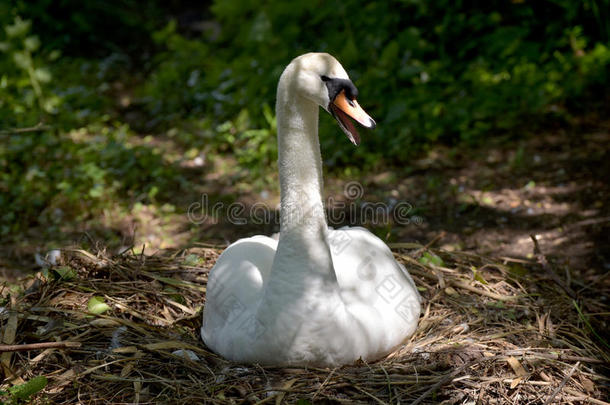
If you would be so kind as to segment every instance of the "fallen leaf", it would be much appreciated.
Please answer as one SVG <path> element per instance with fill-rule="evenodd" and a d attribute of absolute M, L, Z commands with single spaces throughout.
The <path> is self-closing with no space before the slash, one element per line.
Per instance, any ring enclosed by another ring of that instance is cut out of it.
<path fill-rule="evenodd" d="M 454 288 L 450 287 L 448 287 L 444 289 L 445 293 L 451 296 L 455 296 L 459 294 L 457 292 Z"/>
<path fill-rule="evenodd" d="M 510 388 L 513 389 L 522 382 L 523 378 L 521 377 L 517 377 L 512 380 L 510 384 Z"/>
<path fill-rule="evenodd" d="M 103 328 L 104 327 L 117 327 L 121 325 L 118 321 L 110 319 L 102 318 L 97 318 L 99 319 L 95 319 L 90 322 L 90 325 L 97 327 Z"/>
<path fill-rule="evenodd" d="M 282 386 L 282 392 L 280 392 L 276 398 L 275 405 L 280 405 L 286 394 L 286 393 L 298 379 L 294 378 L 289 380 Z"/>
<path fill-rule="evenodd" d="M 508 356 L 507 361 L 515 373 L 518 377 L 523 377 L 527 375 L 528 374 L 524 367 L 521 364 L 515 357 L 509 357 Z"/>
<path fill-rule="evenodd" d="M 98 314 L 98 315 L 103 313 L 110 309 L 110 307 L 105 303 L 103 298 L 94 296 L 89 301 L 87 307 L 89 312 L 93 313 L 94 314 Z"/>
<path fill-rule="evenodd" d="M 69 281 L 74 279 L 78 276 L 76 270 L 72 269 L 71 267 L 65 266 L 60 266 L 52 269 L 52 273 L 55 277 L 56 280 Z"/>
<path fill-rule="evenodd" d="M 593 393 L 595 390 L 595 386 L 593 382 L 589 379 L 581 375 L 580 377 L 579 375 L 580 381 L 582 385 L 588 393 Z"/>

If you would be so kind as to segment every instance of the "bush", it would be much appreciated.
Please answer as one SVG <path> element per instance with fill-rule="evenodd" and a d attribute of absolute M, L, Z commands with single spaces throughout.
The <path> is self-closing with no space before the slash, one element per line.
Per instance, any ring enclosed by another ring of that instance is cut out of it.
<path fill-rule="evenodd" d="M 30 126 L 34 125 L 42 121 L 45 115 L 55 113 L 61 100 L 46 90 L 52 78 L 50 71 L 44 64 L 43 60 L 51 61 L 57 59 L 58 54 L 54 52 L 44 56 L 39 53 L 41 43 L 38 37 L 31 34 L 31 21 L 16 17 L 13 22 L 4 26 L 4 36 L 0 41 L 0 103 L 0 120 L 4 128 Z"/>
<path fill-rule="evenodd" d="M 126 125 L 96 124 L 64 133 L 48 131 L 22 134 L 10 137 L 0 151 L 0 204 L 2 208 L 0 234 L 7 234 L 37 224 L 60 224 L 67 219 L 94 214 L 98 208 L 105 208 L 108 203 L 125 201 L 130 204 L 136 201 L 148 202 L 166 199 L 184 186 L 184 180 L 173 165 L 164 158 L 162 150 L 136 141 Z"/>
<path fill-rule="evenodd" d="M 526 118 L 540 117 L 568 99 L 582 96 L 590 86 L 607 83 L 608 48 L 600 42 L 607 34 L 605 20 L 596 22 L 594 6 L 604 6 L 605 0 L 578 3 L 560 0 L 537 2 L 492 2 L 483 7 L 469 2 L 440 1 L 362 2 L 353 0 L 338 3 L 321 1 L 293 2 L 267 1 L 265 6 L 246 0 L 215 1 L 212 11 L 222 26 L 220 38 L 184 39 L 171 24 L 154 36 L 159 45 L 165 45 L 144 92 L 149 98 L 148 107 L 152 115 L 166 117 L 170 123 L 183 116 L 204 117 L 210 125 L 234 120 L 246 110 L 251 124 L 234 135 L 238 139 L 252 136 L 246 130 L 264 127 L 267 121 L 261 107 L 274 101 L 276 84 L 283 67 L 295 56 L 308 51 L 327 51 L 337 56 L 361 90 L 361 103 L 379 122 L 378 130 L 363 135 L 364 143 L 357 149 L 349 148 L 330 118 L 322 118 L 322 142 L 327 163 L 374 162 L 381 156 L 398 163 L 407 162 L 414 152 L 432 142 L 482 142 L 489 134 L 511 130 Z M 269 160 L 274 133 L 268 131 L 268 142 L 259 140 L 261 159 L 250 159 L 253 166 Z"/>
<path fill-rule="evenodd" d="M 201 35 L 186 35 L 180 24 L 167 20 L 181 4 L 131 1 L 109 3 L 36 0 L 29 2 L 18 0 L 0 3 L 0 155 L 0 233 L 5 234 L 34 224 L 54 222 L 54 208 L 77 214 L 94 211 L 112 201 L 154 200 L 184 187 L 185 181 L 165 153 L 132 132 L 130 125 L 124 124 L 125 112 L 136 113 L 135 123 L 144 130 L 165 134 L 180 150 L 211 155 L 233 154 L 249 179 L 263 179 L 277 159 L 276 128 L 273 110 L 277 81 L 284 67 L 297 55 L 312 51 L 326 51 L 338 57 L 362 92 L 360 102 L 379 124 L 375 132 L 364 132 L 360 148 L 351 147 L 330 116 L 321 114 L 321 141 L 327 166 L 370 166 L 382 161 L 406 165 L 415 153 L 436 142 L 477 144 L 498 133 L 509 133 L 526 121 L 530 123 L 588 99 L 606 100 L 610 62 L 608 0 L 512 2 L 427 1 L 423 0 L 326 2 L 320 0 L 295 2 L 236 0 L 217 1 L 201 14 L 212 14 Z M 116 84 L 127 83 L 135 97 L 125 110 L 112 99 L 121 98 Z M 13 129 L 30 127 L 46 124 L 50 129 L 16 133 Z"/>

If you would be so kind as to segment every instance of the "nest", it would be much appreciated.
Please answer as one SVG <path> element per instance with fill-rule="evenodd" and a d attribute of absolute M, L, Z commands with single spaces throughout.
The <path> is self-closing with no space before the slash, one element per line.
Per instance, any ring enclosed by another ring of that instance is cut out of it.
<path fill-rule="evenodd" d="M 600 297 L 604 276 L 583 285 L 576 279 L 565 285 L 545 260 L 495 259 L 462 252 L 447 252 L 413 244 L 395 244 L 392 250 L 411 272 L 424 298 L 423 311 L 416 334 L 400 349 L 380 361 L 330 369 L 265 367 L 231 363 L 206 349 L 199 336 L 207 276 L 221 249 L 213 246 L 201 246 L 184 251 L 146 256 L 130 252 L 113 257 L 101 251 L 93 253 L 78 249 L 63 249 L 60 263 L 25 281 L 21 291 L 0 286 L 5 305 L 0 311 L 3 340 L 1 364 L 5 377 L 0 392 L 44 375 L 49 383 L 29 399 L 35 403 L 289 403 L 439 403 L 448 404 L 501 403 L 583 403 L 606 404 L 603 399 L 610 397 L 608 345 L 600 319 L 608 315 L 608 306 Z M 104 313 L 92 314 L 88 304 L 95 295 L 109 307 Z M 4 395 L 0 400 L 15 400 Z"/>

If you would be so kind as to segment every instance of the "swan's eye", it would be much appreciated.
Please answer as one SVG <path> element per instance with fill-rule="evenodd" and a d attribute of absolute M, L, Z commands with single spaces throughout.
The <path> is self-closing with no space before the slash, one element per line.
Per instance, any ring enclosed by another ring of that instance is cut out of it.
<path fill-rule="evenodd" d="M 335 78 L 331 78 L 325 75 L 321 75 L 320 77 L 322 81 L 324 81 L 328 90 L 329 98 L 333 102 L 337 96 L 341 91 L 345 91 L 346 97 L 350 106 L 354 107 L 353 100 L 357 99 L 358 91 L 352 82 L 348 79 Z"/>

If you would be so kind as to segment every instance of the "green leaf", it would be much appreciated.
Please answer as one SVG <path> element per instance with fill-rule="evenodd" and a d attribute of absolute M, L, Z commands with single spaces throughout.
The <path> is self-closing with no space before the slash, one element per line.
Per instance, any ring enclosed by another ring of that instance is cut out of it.
<path fill-rule="evenodd" d="M 501 309 L 505 309 L 506 307 L 505 303 L 501 301 L 491 301 L 493 302 L 488 302 L 486 305 L 491 308 Z"/>
<path fill-rule="evenodd" d="M 32 60 L 30 54 L 27 52 L 14 52 L 13 55 L 13 59 L 16 65 L 22 69 L 26 70 L 27 69 L 31 67 L 32 67 Z"/>
<path fill-rule="evenodd" d="M 30 36 L 26 38 L 25 37 L 24 42 L 25 48 L 29 51 L 35 51 L 39 48 L 41 44 L 39 38 L 36 36 Z"/>
<path fill-rule="evenodd" d="M 103 298 L 94 296 L 89 300 L 88 305 L 88 311 L 94 314 L 101 314 L 105 312 L 111 308 L 105 303 Z"/>
<path fill-rule="evenodd" d="M 183 280 L 179 280 L 167 277 L 159 276 L 153 273 L 145 273 L 149 276 L 159 281 L 173 286 L 187 288 L 191 288 L 200 291 L 205 291 L 205 287 L 201 285 L 190 282 Z"/>
<path fill-rule="evenodd" d="M 47 83 L 51 81 L 52 77 L 50 71 L 46 68 L 39 68 L 35 69 L 34 74 L 37 80 L 42 83 Z"/>
<path fill-rule="evenodd" d="M 27 400 L 31 396 L 39 392 L 45 388 L 48 382 L 46 376 L 38 376 L 33 378 L 25 383 L 9 388 L 10 392 L 15 399 L 22 400 Z"/>
<path fill-rule="evenodd" d="M 419 260 L 420 263 L 426 265 L 431 264 L 437 266 L 444 266 L 444 261 L 438 256 L 432 253 L 428 252 L 424 252 L 422 256 Z"/>
<path fill-rule="evenodd" d="M 59 266 L 61 267 L 54 268 L 52 269 L 52 273 L 55 279 L 58 280 L 69 281 L 74 279 L 77 277 L 77 273 L 75 270 L 68 266 Z"/>
<path fill-rule="evenodd" d="M 105 190 L 103 186 L 98 184 L 89 190 L 89 196 L 93 198 L 99 198 L 103 196 Z"/>
<path fill-rule="evenodd" d="M 13 24 L 5 26 L 5 31 L 8 37 L 12 38 L 24 35 L 30 30 L 31 24 L 31 20 L 23 20 L 18 15 L 15 19 Z"/>
<path fill-rule="evenodd" d="M 484 196 L 482 199 L 482 203 L 485 205 L 494 205 L 494 203 L 493 199 L 489 196 Z"/>
<path fill-rule="evenodd" d="M 573 304 L 575 307 L 581 320 L 596 337 L 600 340 L 602 344 L 608 348 L 610 348 L 610 343 L 603 337 L 599 334 L 598 334 L 589 321 L 588 317 L 585 316 L 576 300 L 572 300 Z"/>
<path fill-rule="evenodd" d="M 57 50 L 52 50 L 54 51 L 51 51 L 48 57 L 49 61 L 53 61 L 57 60 L 61 56 L 61 52 Z"/>
<path fill-rule="evenodd" d="M 197 266 L 203 262 L 203 259 L 198 256 L 194 254 L 190 254 L 184 258 L 184 264 L 188 266 Z"/>
<path fill-rule="evenodd" d="M 474 279 L 478 281 L 483 284 L 487 285 L 488 283 L 480 274 L 474 266 L 470 268 L 473 271 Z"/>
<path fill-rule="evenodd" d="M 186 304 L 186 302 L 183 296 L 174 288 L 170 286 L 165 286 L 163 290 L 168 296 L 170 298 L 174 301 L 180 304 Z"/>
<path fill-rule="evenodd" d="M 271 108 L 268 103 L 264 103 L 263 106 L 263 114 L 267 123 L 269 127 L 275 129 L 276 127 L 276 118 Z"/>
<path fill-rule="evenodd" d="M 520 277 L 522 277 L 528 274 L 528 271 L 525 267 L 518 263 L 511 263 L 509 266 L 509 272 L 513 275 Z"/>

